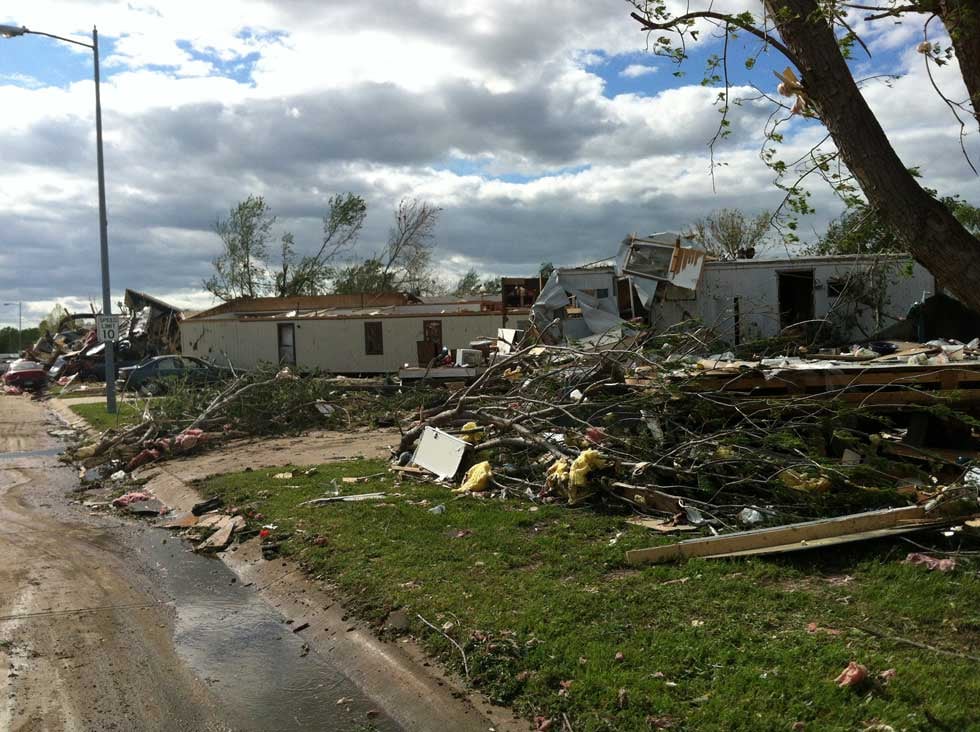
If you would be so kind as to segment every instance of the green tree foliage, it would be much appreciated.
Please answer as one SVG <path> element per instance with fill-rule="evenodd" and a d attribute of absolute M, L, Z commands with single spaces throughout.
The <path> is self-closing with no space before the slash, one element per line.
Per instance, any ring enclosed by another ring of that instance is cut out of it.
<path fill-rule="evenodd" d="M 269 279 L 265 264 L 268 257 L 268 243 L 275 220 L 270 208 L 262 196 L 250 196 L 230 210 L 228 218 L 217 220 L 214 229 L 222 241 L 223 251 L 213 262 L 215 273 L 203 283 L 204 287 L 217 298 L 226 301 L 239 298 L 255 298 L 267 294 L 269 289 Z"/>
<path fill-rule="evenodd" d="M 334 272 L 332 291 L 337 294 L 379 293 L 388 291 L 381 261 L 377 259 L 372 258 L 340 268 Z"/>
<path fill-rule="evenodd" d="M 761 253 L 770 247 L 768 235 L 772 213 L 763 211 L 754 216 L 747 216 L 742 210 L 725 208 L 713 212 L 706 217 L 695 222 L 686 235 L 699 244 L 705 251 L 719 259 L 732 260 L 742 257 L 750 258 Z"/>
<path fill-rule="evenodd" d="M 331 197 L 328 201 L 328 210 L 323 220 L 323 235 L 318 248 L 310 254 L 299 254 L 293 235 L 284 231 L 279 238 L 279 264 L 275 270 L 271 270 L 269 247 L 276 221 L 270 207 L 261 196 L 250 196 L 232 208 L 227 219 L 219 219 L 214 228 L 223 244 L 222 254 L 213 261 L 215 273 L 203 283 L 207 290 L 222 300 L 268 296 L 285 297 L 322 294 L 328 291 L 330 281 L 334 275 L 333 262 L 341 255 L 350 251 L 356 243 L 366 217 L 367 205 L 360 196 L 348 193 Z"/>
<path fill-rule="evenodd" d="M 435 244 L 435 229 L 441 209 L 427 202 L 416 199 L 403 199 L 395 208 L 393 225 L 389 232 L 387 241 L 381 251 L 364 260 L 333 271 L 333 292 L 340 294 L 398 292 L 410 292 L 416 294 L 432 294 L 440 290 L 440 284 L 434 270 L 433 255 Z"/>
<path fill-rule="evenodd" d="M 455 286 L 451 289 L 451 294 L 457 297 L 461 297 L 469 295 L 478 295 L 499 294 L 501 290 L 500 277 L 488 276 L 482 278 L 476 270 L 471 268 L 457 281 Z"/>
<path fill-rule="evenodd" d="M 980 310 L 978 240 L 949 209 L 929 194 L 901 160 L 862 90 L 865 85 L 897 73 L 898 54 L 882 66 L 876 56 L 872 74 L 858 55 L 872 53 L 857 31 L 875 34 L 899 21 L 916 26 L 923 38 L 915 46 L 939 99 L 959 129 L 959 141 L 966 166 L 977 172 L 966 143 L 974 123 L 980 124 L 980 17 L 977 0 L 764 0 L 756 3 L 715 3 L 710 0 L 676 3 L 669 0 L 629 0 L 632 17 L 646 34 L 648 49 L 680 65 L 694 48 L 707 58 L 702 85 L 717 88 L 718 127 L 711 141 L 711 171 L 726 163 L 716 158 L 719 143 L 733 132 L 732 117 L 748 99 L 739 95 L 736 84 L 753 86 L 753 103 L 761 96 L 774 105 L 765 127 L 761 156 L 774 172 L 774 183 L 786 196 L 776 210 L 785 240 L 799 242 L 797 216 L 812 213 L 810 182 L 823 179 L 849 208 L 860 204 L 859 193 L 895 233 L 908 251 L 937 278 L 938 282 L 968 306 Z M 797 117 L 823 122 L 827 135 L 813 134 L 814 146 L 802 153 L 794 144 L 790 157 L 783 154 L 786 131 Z M 935 83 L 932 70 L 953 62 L 970 98 L 947 97 L 942 85 Z M 733 50 L 738 48 L 746 69 L 735 75 Z M 770 71 L 781 68 L 776 84 Z M 696 41 L 701 37 L 708 41 L 709 50 Z M 768 63 L 756 65 L 764 53 Z"/>
<path fill-rule="evenodd" d="M 808 254 L 823 255 L 906 253 L 907 249 L 893 230 L 875 209 L 862 202 L 846 210 L 842 216 L 831 222 L 821 238 L 806 250 Z M 980 209 L 954 195 L 939 199 L 962 225 L 975 236 L 980 232 Z"/>
<path fill-rule="evenodd" d="M 0 329 L 0 353 L 18 353 L 18 333 L 17 328 L 8 326 Z M 20 343 L 20 348 L 24 348 L 36 342 L 41 332 L 39 328 L 34 327 L 32 328 L 26 328 L 21 332 Z"/>
<path fill-rule="evenodd" d="M 40 323 L 38 327 L 39 332 L 43 334 L 46 330 L 53 335 L 57 333 L 62 322 L 69 313 L 66 308 L 61 305 L 56 303 L 46 317 Z"/>
<path fill-rule="evenodd" d="M 466 295 L 477 294 L 481 291 L 481 283 L 480 276 L 476 270 L 471 268 L 459 279 L 453 288 L 451 294 L 458 297 Z"/>
<path fill-rule="evenodd" d="M 502 290 L 501 279 L 499 276 L 489 276 L 483 279 L 481 286 L 482 292 L 485 294 L 501 294 Z"/>
<path fill-rule="evenodd" d="M 323 235 L 320 247 L 315 253 L 297 258 L 292 234 L 287 232 L 281 239 L 281 267 L 275 278 L 275 295 L 281 297 L 323 294 L 329 290 L 329 284 L 335 272 L 332 263 L 341 255 L 350 251 L 356 243 L 367 214 L 367 206 L 362 198 L 351 193 L 332 197 L 328 202 L 328 212 L 323 221 Z"/>

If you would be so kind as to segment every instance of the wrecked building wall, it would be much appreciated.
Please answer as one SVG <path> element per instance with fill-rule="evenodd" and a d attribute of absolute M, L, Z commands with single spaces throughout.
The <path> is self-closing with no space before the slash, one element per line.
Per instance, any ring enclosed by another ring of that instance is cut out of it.
<path fill-rule="evenodd" d="M 319 369 L 336 373 L 394 373 L 405 364 L 418 365 L 418 341 L 439 338 L 440 344 L 452 348 L 468 347 L 471 341 L 486 337 L 496 338 L 497 329 L 506 326 L 502 313 L 468 313 L 456 314 L 432 313 L 400 315 L 385 314 L 328 318 L 260 319 L 244 320 L 234 319 L 186 320 L 182 325 L 183 353 L 209 359 L 219 364 L 232 363 L 236 368 L 251 369 L 263 362 L 279 362 L 281 353 L 285 362 L 294 358 L 297 366 L 304 369 Z"/>
<path fill-rule="evenodd" d="M 181 349 L 183 354 L 207 359 L 219 365 L 233 364 L 236 368 L 250 369 L 262 362 L 278 362 L 277 331 L 276 323 L 267 321 L 240 321 L 236 318 L 201 320 L 190 318 L 181 323 Z"/>
<path fill-rule="evenodd" d="M 666 287 L 653 308 L 652 323 L 658 330 L 689 319 L 697 319 L 712 328 L 719 338 L 733 344 L 778 335 L 783 328 L 802 321 L 828 319 L 842 336 L 857 339 L 865 338 L 904 317 L 913 304 L 935 291 L 935 279 L 923 266 L 901 255 L 881 257 L 823 257 L 762 260 L 711 261 L 705 264 L 699 288 L 695 292 Z"/>

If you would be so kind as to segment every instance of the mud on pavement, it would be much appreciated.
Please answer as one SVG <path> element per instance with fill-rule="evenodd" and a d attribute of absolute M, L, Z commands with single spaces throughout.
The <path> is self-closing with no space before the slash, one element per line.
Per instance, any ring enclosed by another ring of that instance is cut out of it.
<path fill-rule="evenodd" d="M 74 470 L 57 462 L 58 443 L 46 432 L 58 426 L 40 404 L 22 397 L 0 396 L 0 575 L 0 730 L 356 730 L 441 729 L 432 723 L 448 711 L 396 721 L 349 679 L 344 657 L 323 658 L 251 587 L 245 587 L 224 563 L 191 553 L 183 542 L 163 532 L 107 514 L 93 514 L 69 500 L 78 483 Z M 456 729 L 489 729 L 487 722 L 471 713 Z"/>

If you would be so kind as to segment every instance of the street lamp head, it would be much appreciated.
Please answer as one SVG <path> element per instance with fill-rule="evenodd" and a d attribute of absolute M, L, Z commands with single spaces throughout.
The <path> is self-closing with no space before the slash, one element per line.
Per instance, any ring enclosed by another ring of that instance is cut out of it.
<path fill-rule="evenodd" d="M 11 38 L 24 35 L 29 32 L 27 28 L 8 25 L 0 25 L 0 36 L 7 38 Z"/>

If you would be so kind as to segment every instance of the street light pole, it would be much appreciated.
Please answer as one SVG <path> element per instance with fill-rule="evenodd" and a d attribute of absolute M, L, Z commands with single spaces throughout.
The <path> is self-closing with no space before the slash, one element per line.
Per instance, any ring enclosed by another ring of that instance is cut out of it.
<path fill-rule="evenodd" d="M 24 27 L 0 25 L 0 37 L 11 38 L 30 34 L 44 36 L 89 48 L 93 51 L 94 63 L 95 104 L 99 211 L 100 253 L 103 304 L 102 315 L 108 316 L 112 315 L 109 272 L 108 249 L 107 212 L 105 185 L 100 90 L 100 75 L 98 37 L 97 28 L 93 26 L 91 44 L 86 43 L 73 39 L 38 31 L 32 31 Z M 106 392 L 106 411 L 111 414 L 116 413 L 115 368 L 115 341 L 105 343 L 104 351 Z"/>
<path fill-rule="evenodd" d="M 100 252 L 103 304 L 103 315 L 111 315 L 111 305 L 107 219 L 102 130 L 100 91 L 100 72 L 98 38 L 97 29 L 93 26 L 92 37 L 93 41 L 95 100 L 97 155 L 97 165 L 99 200 L 100 240 Z M 106 386 L 106 409 L 109 414 L 116 414 L 115 371 L 115 341 L 105 343 L 104 354 Z"/>

